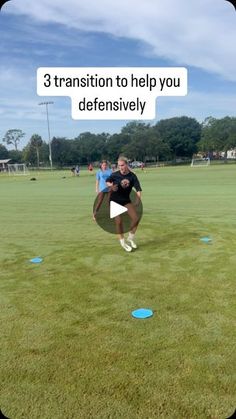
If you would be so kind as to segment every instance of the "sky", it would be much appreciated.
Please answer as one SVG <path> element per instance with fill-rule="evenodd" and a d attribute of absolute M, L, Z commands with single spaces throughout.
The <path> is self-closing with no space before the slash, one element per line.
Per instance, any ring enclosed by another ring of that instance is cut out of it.
<path fill-rule="evenodd" d="M 201 122 L 208 116 L 219 118 L 226 116 L 235 116 L 236 106 L 236 12 L 232 4 L 224 0 L 146 0 L 142 2 L 135 0 L 66 0 L 42 0 L 38 2 L 30 0 L 12 0 L 5 3 L 0 13 L 0 144 L 7 130 L 15 128 L 20 129 L 26 134 L 19 148 L 27 144 L 33 134 L 40 134 L 44 140 L 48 141 L 47 123 L 45 106 L 39 106 L 40 102 L 47 100 L 55 102 L 49 108 L 49 116 L 51 136 L 74 138 L 86 130 L 95 133 L 118 133 L 129 120 L 73 120 L 71 116 L 71 101 L 69 97 L 38 97 L 36 85 L 37 67 L 186 67 L 188 71 L 188 95 L 181 97 L 162 97 L 157 99 L 156 118 L 145 122 L 153 124 L 162 119 L 185 115 L 194 118 Z"/>

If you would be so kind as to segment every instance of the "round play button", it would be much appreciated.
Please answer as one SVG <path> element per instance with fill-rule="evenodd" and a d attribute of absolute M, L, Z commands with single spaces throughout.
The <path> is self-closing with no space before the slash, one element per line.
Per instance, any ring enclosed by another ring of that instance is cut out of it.
<path fill-rule="evenodd" d="M 102 195 L 98 194 L 94 202 L 93 209 L 94 214 L 96 209 L 96 215 L 95 219 L 98 225 L 105 231 L 113 234 L 117 234 L 116 217 L 120 216 L 122 220 L 123 226 L 123 232 L 125 233 L 129 231 L 132 224 L 131 218 L 129 217 L 127 207 L 119 204 L 113 201 L 109 201 L 109 195 L 110 194 L 106 193 Z M 130 199 L 133 205 L 134 211 L 136 212 L 138 220 L 137 224 L 140 222 L 143 211 L 143 207 L 141 199 L 137 201 L 137 196 L 135 192 L 131 191 L 130 195 Z"/>
<path fill-rule="evenodd" d="M 119 204 L 111 200 L 110 203 L 110 218 L 115 218 L 115 217 L 124 213 L 128 211 L 126 207 Z"/>

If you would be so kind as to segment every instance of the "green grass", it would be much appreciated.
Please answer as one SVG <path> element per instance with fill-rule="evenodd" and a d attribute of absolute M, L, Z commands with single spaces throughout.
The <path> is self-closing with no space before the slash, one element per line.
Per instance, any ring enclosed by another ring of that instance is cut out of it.
<path fill-rule="evenodd" d="M 151 169 L 145 173 L 138 172 L 143 188 L 144 215 L 137 234 L 138 250 L 130 254 L 124 252 L 118 244 L 116 237 L 104 232 L 93 222 L 91 217 L 96 179 L 84 172 L 80 178 L 72 178 L 69 173 L 36 174 L 37 182 L 30 182 L 28 177 L 14 177 L 0 176 L 1 206 L 0 276 L 1 330 L 0 363 L 1 390 L 0 407 L 10 419 L 88 419 L 108 419 L 171 418 L 175 419 L 206 418 L 222 419 L 231 415 L 235 407 L 236 382 L 235 351 L 236 195 L 235 190 L 236 170 L 234 166 L 213 166 L 204 168 L 179 167 Z M 140 307 L 151 307 L 155 315 L 147 320 L 136 320 L 131 317 L 131 311 Z M 29 264 L 29 258 L 43 256 L 43 263 L 39 265 Z M 207 234 L 213 239 L 211 244 L 203 244 L 199 239 Z"/>

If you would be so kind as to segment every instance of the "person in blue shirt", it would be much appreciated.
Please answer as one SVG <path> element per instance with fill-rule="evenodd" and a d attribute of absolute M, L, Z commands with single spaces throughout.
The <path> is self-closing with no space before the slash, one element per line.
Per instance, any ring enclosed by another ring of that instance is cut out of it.
<path fill-rule="evenodd" d="M 100 167 L 100 169 L 96 174 L 96 192 L 98 195 L 98 199 L 96 207 L 93 214 L 93 219 L 96 220 L 96 215 L 98 211 L 102 204 L 104 197 L 109 194 L 109 189 L 106 183 L 106 180 L 111 176 L 112 172 L 113 171 L 109 168 L 108 163 L 106 160 L 102 160 Z"/>

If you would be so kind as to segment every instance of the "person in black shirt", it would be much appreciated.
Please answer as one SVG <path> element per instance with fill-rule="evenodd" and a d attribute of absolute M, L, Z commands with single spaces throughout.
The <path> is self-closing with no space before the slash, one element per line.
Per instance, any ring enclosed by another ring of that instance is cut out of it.
<path fill-rule="evenodd" d="M 126 157 L 120 157 L 118 160 L 118 166 L 119 170 L 113 173 L 107 178 L 106 182 L 110 189 L 110 201 L 113 201 L 127 208 L 127 211 L 131 221 L 130 231 L 127 240 L 128 244 L 125 241 L 123 229 L 123 225 L 121 216 L 115 217 L 116 226 L 121 246 L 128 252 L 132 251 L 132 248 L 138 248 L 134 240 L 134 236 L 137 229 L 139 220 L 135 207 L 138 203 L 141 198 L 141 192 L 142 190 L 139 181 L 137 177 L 134 173 L 130 171 Z M 134 205 L 131 201 L 130 194 L 134 186 L 136 193 L 136 201 Z"/>

